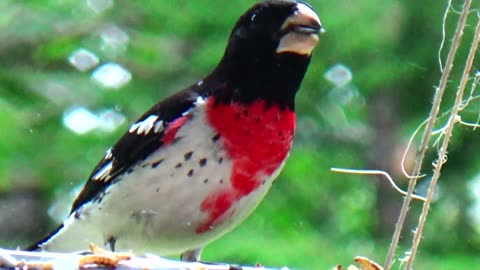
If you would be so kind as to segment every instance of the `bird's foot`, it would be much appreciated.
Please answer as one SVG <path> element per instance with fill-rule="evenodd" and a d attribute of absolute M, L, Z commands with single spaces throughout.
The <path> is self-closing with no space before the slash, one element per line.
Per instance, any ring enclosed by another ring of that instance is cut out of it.
<path fill-rule="evenodd" d="M 89 246 L 91 254 L 83 256 L 79 261 L 79 268 L 83 268 L 87 265 L 100 265 L 113 268 L 117 266 L 119 262 L 131 259 L 135 255 L 133 253 L 123 252 L 112 252 L 98 247 L 92 243 Z"/>

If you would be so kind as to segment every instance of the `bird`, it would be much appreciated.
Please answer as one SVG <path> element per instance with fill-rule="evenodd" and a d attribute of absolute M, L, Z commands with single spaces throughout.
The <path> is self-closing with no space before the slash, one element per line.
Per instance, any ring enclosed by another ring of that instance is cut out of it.
<path fill-rule="evenodd" d="M 263 199 L 284 166 L 293 145 L 296 119 L 295 98 L 308 68 L 313 52 L 324 29 L 317 14 L 307 2 L 291 0 L 267 0 L 253 5 L 237 20 L 231 32 L 222 59 L 209 75 L 154 105 L 135 121 L 115 144 L 109 148 L 89 176 L 84 186 L 74 201 L 69 215 L 52 233 L 24 249 L 32 251 L 71 252 L 80 251 L 91 243 L 113 251 L 131 250 L 135 252 L 155 253 L 160 256 L 180 255 L 181 261 L 199 261 L 204 247 L 234 229 L 250 215 Z"/>

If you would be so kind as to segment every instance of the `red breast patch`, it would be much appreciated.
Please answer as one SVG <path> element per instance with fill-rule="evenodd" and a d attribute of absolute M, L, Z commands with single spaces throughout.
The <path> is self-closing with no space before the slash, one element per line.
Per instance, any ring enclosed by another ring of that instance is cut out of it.
<path fill-rule="evenodd" d="M 222 142 L 229 157 L 233 162 L 233 168 L 230 180 L 231 186 L 208 196 L 201 204 L 201 210 L 208 214 L 208 219 L 195 230 L 200 233 L 209 230 L 226 218 L 224 214 L 230 209 L 235 202 L 248 195 L 259 187 L 264 179 L 271 176 L 282 164 L 287 157 L 292 146 L 295 127 L 295 113 L 287 109 L 282 109 L 274 105 L 268 105 L 263 101 L 257 101 L 250 104 L 229 104 L 215 103 L 214 97 L 209 97 L 206 108 L 208 121 L 216 131 L 220 134 Z"/>

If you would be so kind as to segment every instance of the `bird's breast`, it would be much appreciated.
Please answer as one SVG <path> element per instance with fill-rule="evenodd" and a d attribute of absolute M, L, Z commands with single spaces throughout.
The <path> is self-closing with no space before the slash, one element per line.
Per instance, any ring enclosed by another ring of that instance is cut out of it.
<path fill-rule="evenodd" d="M 287 109 L 283 109 L 260 100 L 249 104 L 239 104 L 235 103 L 225 104 L 218 102 L 212 97 L 207 101 L 206 108 L 207 121 L 217 133 L 227 155 L 233 164 L 229 187 L 212 194 L 203 201 L 201 208 L 209 217 L 206 222 L 197 228 L 197 232 L 208 231 L 223 220 L 234 214 L 241 216 L 247 215 L 253 210 L 263 197 L 274 179 L 282 167 L 292 147 L 295 128 L 295 113 Z M 247 209 L 248 213 L 235 213 L 236 208 L 240 210 Z M 242 204 L 248 204 L 248 207 L 241 207 Z"/>
<path fill-rule="evenodd" d="M 282 163 L 286 158 L 292 146 L 293 142 L 295 127 L 295 113 L 288 109 L 283 109 L 274 105 L 267 105 L 265 101 L 260 100 L 249 104 L 242 104 L 232 103 L 228 104 L 216 103 L 214 98 L 210 98 L 206 106 L 208 122 L 218 134 L 229 158 L 235 162 L 242 170 L 237 173 L 241 174 L 252 173 L 250 174 L 264 173 L 268 175 L 273 173 Z M 234 183 L 241 193 L 250 193 L 253 187 L 244 182 L 242 183 Z"/>

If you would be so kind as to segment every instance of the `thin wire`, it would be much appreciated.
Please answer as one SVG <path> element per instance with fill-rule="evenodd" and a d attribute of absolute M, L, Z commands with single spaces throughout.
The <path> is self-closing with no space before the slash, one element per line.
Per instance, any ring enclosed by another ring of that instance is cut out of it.
<path fill-rule="evenodd" d="M 439 49 L 438 53 L 438 57 L 440 69 L 441 72 L 443 72 L 443 66 L 441 54 L 445 43 L 446 31 L 445 29 L 447 17 L 448 17 L 448 10 L 450 10 L 451 6 L 451 0 L 449 0 L 447 4 L 446 10 L 444 14 L 442 26 L 442 38 Z"/>
<path fill-rule="evenodd" d="M 335 168 L 331 168 L 331 171 L 341 173 L 355 174 L 368 175 L 382 175 L 387 178 L 387 179 L 396 191 L 402 194 L 403 195 L 407 195 L 407 192 L 404 191 L 397 186 L 394 181 L 388 173 L 384 171 L 378 170 L 363 170 L 351 169 Z M 416 195 L 412 195 L 412 198 L 415 199 L 425 202 L 426 198 L 422 196 Z"/>

